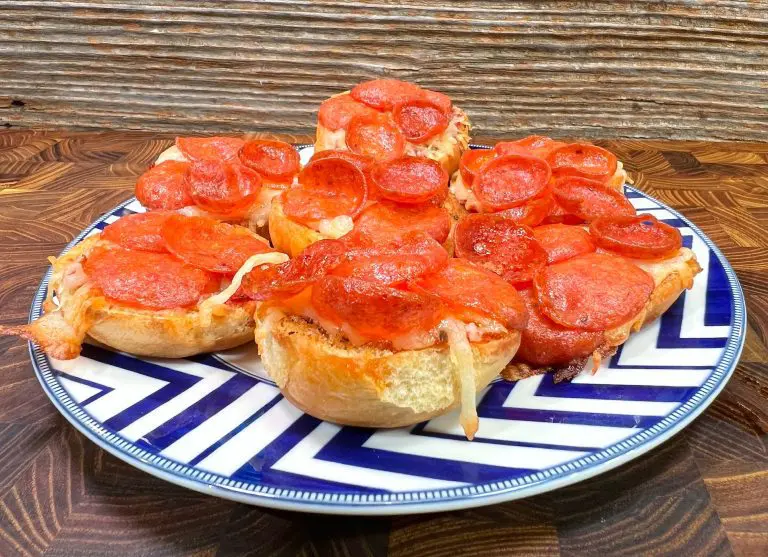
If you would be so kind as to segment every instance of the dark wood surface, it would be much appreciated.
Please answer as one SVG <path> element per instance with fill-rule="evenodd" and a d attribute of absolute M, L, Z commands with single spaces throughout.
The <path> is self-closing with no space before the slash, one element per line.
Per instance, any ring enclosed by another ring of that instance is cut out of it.
<path fill-rule="evenodd" d="M 749 325 L 746 346 L 739 367 L 727 387 L 707 411 L 678 436 L 639 459 L 602 476 L 558 491 L 516 502 L 448 514 L 373 519 L 313 516 L 270 511 L 215 499 L 162 482 L 119 461 L 79 435 L 50 404 L 34 377 L 25 343 L 0 337 L 0 555 L 66 556 L 99 555 L 236 555 L 453 556 L 465 554 L 496 555 L 767 555 L 768 551 L 768 296 L 768 144 L 617 140 L 600 142 L 620 155 L 640 188 L 685 213 L 720 246 L 737 271 L 748 298 Z M 56 253 L 77 233 L 104 212 L 129 196 L 135 179 L 170 142 L 170 137 L 145 133 L 64 133 L 23 131 L 0 134 L 0 323 L 24 323 L 33 294 L 46 267 L 45 257 Z"/>
<path fill-rule="evenodd" d="M 765 0 L 692 2 L 684 0 L 617 2 L 599 1 L 385 0 L 257 1 L 107 1 L 52 2 L 43 0 L 0 0 L 0 124 L 9 127 L 71 127 L 212 132 L 267 131 L 309 133 L 319 101 L 362 80 L 385 75 L 406 79 L 446 92 L 471 114 L 479 134 L 499 137 L 511 133 L 553 132 L 586 137 L 662 137 L 682 139 L 768 139 L 768 4 Z"/>

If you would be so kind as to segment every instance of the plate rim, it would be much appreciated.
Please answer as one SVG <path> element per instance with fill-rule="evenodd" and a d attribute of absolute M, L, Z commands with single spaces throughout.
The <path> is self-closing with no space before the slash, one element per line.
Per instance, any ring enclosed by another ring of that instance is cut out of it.
<path fill-rule="evenodd" d="M 736 369 L 745 342 L 746 306 L 742 288 L 734 270 L 719 248 L 693 223 L 674 209 L 636 188 L 624 185 L 630 190 L 652 200 L 684 222 L 701 238 L 722 264 L 731 290 L 733 321 L 729 337 L 720 359 L 707 379 L 690 398 L 656 424 L 590 455 L 519 478 L 447 489 L 367 495 L 277 488 L 234 480 L 188 466 L 149 452 L 107 430 L 73 401 L 51 370 L 47 356 L 36 346 L 29 342 L 29 350 L 35 374 L 44 391 L 59 412 L 82 434 L 112 455 L 137 468 L 163 480 L 199 492 L 243 503 L 283 510 L 329 514 L 382 515 L 411 514 L 448 511 L 488 505 L 529 497 L 571 485 L 609 471 L 638 457 L 675 436 L 705 410 L 723 389 Z M 124 208 L 134 201 L 132 197 L 103 214 L 88 226 L 62 250 L 62 254 L 67 252 L 108 216 Z M 37 288 L 29 314 L 30 321 L 39 315 L 52 270 L 49 266 Z M 489 148 L 473 144 L 472 148 Z M 296 145 L 297 149 L 308 146 Z"/>

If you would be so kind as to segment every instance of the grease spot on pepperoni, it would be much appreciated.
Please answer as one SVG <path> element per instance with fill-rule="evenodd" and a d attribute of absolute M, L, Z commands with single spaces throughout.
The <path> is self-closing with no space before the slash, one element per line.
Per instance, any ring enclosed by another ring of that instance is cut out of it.
<path fill-rule="evenodd" d="M 549 167 L 542 159 L 532 157 L 516 155 L 507 155 L 494 158 L 483 165 L 473 182 L 471 187 L 484 209 L 490 211 L 500 211 L 521 205 L 527 201 L 542 194 L 549 182 L 551 174 Z"/>
<path fill-rule="evenodd" d="M 220 222 L 204 217 L 192 217 L 176 214 L 167 219 L 162 229 L 162 234 L 169 251 L 185 262 L 205 270 L 226 275 L 234 275 L 251 255 L 272 251 L 265 241 L 245 227 Z"/>
<path fill-rule="evenodd" d="M 547 253 L 547 263 L 551 264 L 583 254 L 595 251 L 595 246 L 589 233 L 581 227 L 562 224 L 551 224 L 537 227 L 533 229 L 534 236 L 538 242 Z"/>
<path fill-rule="evenodd" d="M 174 214 L 170 212 L 149 212 L 133 214 L 125 216 L 105 227 L 101 234 L 102 238 L 119 245 L 124 248 L 142 251 L 161 253 L 167 253 L 167 248 L 161 233 L 162 228 L 168 218 Z"/>
<path fill-rule="evenodd" d="M 635 215 L 635 209 L 623 194 L 597 181 L 577 176 L 563 176 L 554 180 L 552 191 L 557 204 L 568 213 L 586 221 L 605 216 L 631 216 Z"/>
<path fill-rule="evenodd" d="M 177 147 L 185 157 L 192 161 L 213 160 L 232 160 L 236 158 L 244 143 L 243 139 L 231 137 L 218 137 L 177 137 L 175 142 Z"/>
<path fill-rule="evenodd" d="M 290 184 L 300 169 L 300 158 L 298 152 L 289 144 L 281 141 L 263 140 L 254 140 L 246 143 L 239 152 L 239 159 L 243 164 L 259 173 L 264 178 L 272 182 Z"/>
<path fill-rule="evenodd" d="M 654 281 L 650 275 L 622 257 L 599 253 L 589 253 L 547 266 L 536 274 L 534 283 L 542 313 L 562 326 L 595 331 L 605 331 L 624 324 L 637 315 L 645 306 L 654 288 Z"/>
<path fill-rule="evenodd" d="M 311 303 L 317 313 L 322 317 L 337 325 L 346 324 L 368 340 L 390 340 L 403 335 L 432 330 L 442 318 L 442 306 L 438 298 L 433 295 L 402 290 L 381 284 L 350 277 L 325 276 L 312 287 Z"/>
<path fill-rule="evenodd" d="M 372 117 L 366 116 L 357 116 L 351 119 L 347 127 L 345 138 L 345 142 L 348 148 L 353 152 L 371 157 L 377 160 L 390 160 L 401 156 L 405 153 L 406 139 L 387 115 L 380 114 Z"/>
<path fill-rule="evenodd" d="M 393 111 L 393 120 L 408 141 L 421 144 L 442 133 L 448 127 L 449 121 L 448 116 L 436 105 L 428 101 L 417 99 L 398 104 Z"/>
<path fill-rule="evenodd" d="M 216 275 L 187 264 L 168 254 L 145 252 L 138 258 L 136 252 L 120 248 L 102 249 L 91 251 L 83 265 L 86 275 L 109 299 L 130 306 L 157 310 L 189 307 L 198 303 L 201 297 L 214 292 L 219 288 L 220 280 Z"/>
<path fill-rule="evenodd" d="M 499 275 L 505 280 L 513 284 L 521 284 L 531 280 L 536 272 L 546 264 L 547 254 L 535 239 L 531 228 L 515 224 L 511 219 L 492 214 L 470 214 L 461 219 L 455 228 L 455 252 L 457 257 L 463 258 L 486 268 Z"/>
<path fill-rule="evenodd" d="M 190 166 L 185 176 L 185 181 L 187 190 L 197 206 L 209 212 L 232 218 L 245 216 L 252 205 L 256 200 L 260 192 L 262 184 L 261 176 L 253 170 L 237 162 L 228 162 L 209 160 L 194 163 Z"/>
<path fill-rule="evenodd" d="M 631 258 L 652 259 L 659 259 L 668 257 L 677 253 L 682 246 L 682 237 L 678 229 L 657 220 L 654 216 L 647 214 L 628 217 L 604 217 L 594 220 L 590 225 L 589 230 L 597 245 L 602 248 Z"/>
<path fill-rule="evenodd" d="M 377 164 L 371 171 L 371 178 L 380 197 L 404 204 L 420 204 L 436 197 L 446 198 L 448 186 L 448 174 L 438 162 L 425 157 L 419 157 L 407 156 Z"/>
<path fill-rule="evenodd" d="M 310 163 L 299 173 L 299 186 L 291 188 L 282 194 L 283 212 L 292 219 L 305 224 L 313 226 L 322 220 L 344 215 L 354 217 L 358 215 L 367 200 L 367 187 L 364 175 L 354 164 L 340 158 L 324 158 Z"/>
<path fill-rule="evenodd" d="M 186 190 L 185 176 L 190 164 L 186 162 L 173 161 L 169 160 L 154 166 L 139 177 L 135 187 L 135 194 L 140 203 L 149 210 L 174 210 L 193 205 L 194 201 Z"/>
<path fill-rule="evenodd" d="M 608 151 L 594 145 L 573 143 L 561 146 L 550 153 L 547 157 L 547 161 L 555 174 L 560 175 L 573 175 L 603 181 L 613 176 L 616 171 L 618 162 L 616 157 Z"/>
<path fill-rule="evenodd" d="M 477 321 L 478 316 L 489 318 L 497 321 L 509 330 L 514 329 L 523 329 L 527 322 L 527 313 L 522 300 L 513 286 L 509 284 L 497 275 L 468 261 L 460 259 L 451 259 L 445 267 L 438 272 L 422 277 L 408 287 L 417 291 L 424 290 L 438 296 L 454 316 L 467 322 Z"/>

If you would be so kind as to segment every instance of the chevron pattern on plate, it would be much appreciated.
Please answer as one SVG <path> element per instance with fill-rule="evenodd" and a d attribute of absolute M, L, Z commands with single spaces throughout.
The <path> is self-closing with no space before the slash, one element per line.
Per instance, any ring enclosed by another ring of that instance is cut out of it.
<path fill-rule="evenodd" d="M 496 381 L 478 396 L 479 432 L 473 443 L 465 440 L 453 413 L 407 429 L 377 430 L 336 426 L 305 415 L 284 399 L 262 369 L 253 344 L 223 353 L 180 360 L 141 359 L 87 344 L 80 358 L 70 361 L 51 361 L 35 348 L 33 354 L 42 383 L 64 414 L 97 443 L 149 472 L 196 489 L 215 489 L 218 495 L 269 505 L 281 500 L 286 508 L 348 507 L 439 502 L 501 494 L 507 499 L 565 484 L 577 473 L 592 475 L 617 465 L 634 455 L 649 449 L 697 414 L 723 385 L 735 364 L 743 340 L 744 300 L 730 268 L 711 242 L 681 216 L 629 187 L 626 193 L 635 207 L 681 229 L 685 245 L 694 250 L 704 270 L 691 290 L 685 293 L 660 320 L 631 338 L 595 375 L 584 373 L 569 384 L 554 384 L 549 374 L 514 383 Z M 134 199 L 109 213 L 81 236 L 91 235 L 126 214 L 143 210 Z M 45 289 L 45 280 L 32 311 L 36 317 Z"/>

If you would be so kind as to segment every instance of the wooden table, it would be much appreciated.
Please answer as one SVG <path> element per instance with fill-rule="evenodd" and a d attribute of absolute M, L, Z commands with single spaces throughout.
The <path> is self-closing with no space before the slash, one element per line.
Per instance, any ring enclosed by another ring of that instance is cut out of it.
<path fill-rule="evenodd" d="M 768 555 L 768 287 L 768 144 L 618 140 L 600 143 L 620 156 L 641 189 L 685 213 L 716 242 L 736 269 L 747 296 L 749 325 L 746 347 L 736 374 L 712 406 L 681 434 L 640 459 L 590 481 L 530 499 L 461 512 L 432 515 L 376 519 L 327 517 L 275 512 L 208 497 L 160 481 L 117 460 L 77 433 L 52 407 L 33 375 L 26 343 L 0 337 L 0 555 L 231 555 L 457 555 L 475 552 L 485 555 L 531 554 L 535 555 L 704 554 Z M 170 136 L 126 132 L 85 133 L 16 131 L 0 133 L 0 322 L 17 324 L 26 321 L 32 296 L 46 268 L 45 257 L 56 253 L 98 215 L 130 196 L 135 179 L 171 141 Z"/>

